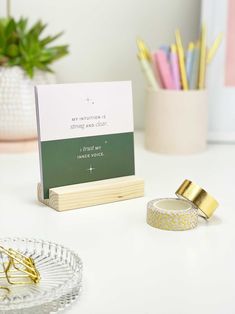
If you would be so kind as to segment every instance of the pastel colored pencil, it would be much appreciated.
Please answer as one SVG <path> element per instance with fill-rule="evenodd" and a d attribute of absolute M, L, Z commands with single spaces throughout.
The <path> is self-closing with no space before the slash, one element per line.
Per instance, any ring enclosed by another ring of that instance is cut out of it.
<path fill-rule="evenodd" d="M 170 53 L 170 47 L 166 45 L 162 45 L 162 47 L 161 45 L 159 49 L 163 50 L 165 53 L 167 57 L 167 59 L 169 59 Z"/>
<path fill-rule="evenodd" d="M 159 71 L 157 61 L 155 57 L 154 56 L 155 52 L 153 52 L 152 55 L 152 61 L 153 71 L 155 75 L 155 77 L 159 87 L 162 88 L 163 88 L 163 84 Z"/>
<path fill-rule="evenodd" d="M 206 28 L 204 24 L 202 26 L 200 40 L 200 56 L 199 67 L 199 71 L 198 88 L 200 89 L 204 89 L 205 85 L 205 81 L 206 65 Z"/>
<path fill-rule="evenodd" d="M 194 43 L 192 42 L 190 42 L 188 48 L 186 55 L 186 71 L 188 82 L 189 82 L 192 72 L 192 67 L 194 55 Z"/>
<path fill-rule="evenodd" d="M 149 49 L 145 42 L 141 39 L 137 39 L 136 41 L 138 49 L 142 56 L 146 57 L 144 58 L 147 59 L 150 63 L 151 61 L 151 54 Z"/>
<path fill-rule="evenodd" d="M 192 69 L 191 74 L 189 80 L 189 85 L 190 89 L 197 89 L 198 87 L 198 83 L 199 65 L 199 45 L 196 45 L 194 49 L 193 58 Z"/>
<path fill-rule="evenodd" d="M 209 63 L 210 63 L 213 58 L 215 54 L 218 49 L 218 48 L 221 43 L 223 36 L 223 35 L 221 32 L 216 38 L 211 47 L 208 51 L 207 55 L 207 59 L 206 62 Z"/>
<path fill-rule="evenodd" d="M 181 81 L 183 90 L 188 90 L 188 84 L 186 71 L 185 67 L 184 52 L 183 46 L 182 43 L 181 36 L 179 30 L 176 30 L 175 33 L 176 43 L 177 51 L 179 62 L 180 73 L 181 77 Z"/>
<path fill-rule="evenodd" d="M 176 90 L 180 90 L 181 89 L 180 78 L 179 66 L 178 57 L 176 49 L 176 45 L 174 44 L 171 45 L 170 60 L 171 71 L 174 87 Z"/>
<path fill-rule="evenodd" d="M 172 78 L 171 72 L 170 65 L 167 59 L 165 52 L 160 49 L 158 51 L 153 54 L 154 58 L 158 68 L 162 83 L 163 83 L 163 87 L 167 89 L 174 89 L 174 84 Z"/>
<path fill-rule="evenodd" d="M 139 52 L 137 56 L 140 62 L 142 70 L 147 81 L 150 88 L 151 87 L 155 91 L 159 89 L 159 87 L 157 83 L 156 78 L 155 78 L 153 70 L 147 58 L 146 59 L 146 54 Z"/>

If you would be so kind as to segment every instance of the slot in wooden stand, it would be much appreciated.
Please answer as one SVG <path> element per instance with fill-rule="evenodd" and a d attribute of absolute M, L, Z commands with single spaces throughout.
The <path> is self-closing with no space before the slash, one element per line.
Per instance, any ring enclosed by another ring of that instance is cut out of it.
<path fill-rule="evenodd" d="M 144 196 L 144 183 L 143 179 L 138 178 L 135 176 L 127 176 L 123 177 L 78 184 L 65 186 L 62 187 L 52 188 L 49 191 L 49 199 L 43 199 L 42 194 L 42 190 L 40 182 L 38 185 L 38 200 L 48 206 L 58 211 L 62 211 L 79 208 L 125 200 L 139 197 Z"/>

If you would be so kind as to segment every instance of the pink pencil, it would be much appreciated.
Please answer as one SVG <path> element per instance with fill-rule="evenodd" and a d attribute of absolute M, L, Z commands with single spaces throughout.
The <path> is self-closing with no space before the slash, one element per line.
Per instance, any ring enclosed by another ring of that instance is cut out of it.
<path fill-rule="evenodd" d="M 171 69 L 166 55 L 164 51 L 160 50 L 159 50 L 153 54 L 154 60 L 158 70 L 160 78 L 164 88 L 169 89 L 175 89 L 175 86 L 172 77 L 171 73 Z"/>
<path fill-rule="evenodd" d="M 171 45 L 170 60 L 171 69 L 172 77 L 175 89 L 178 90 L 180 90 L 181 89 L 180 78 L 179 66 L 178 57 L 176 49 L 176 45 L 172 44 L 174 45 Z"/>

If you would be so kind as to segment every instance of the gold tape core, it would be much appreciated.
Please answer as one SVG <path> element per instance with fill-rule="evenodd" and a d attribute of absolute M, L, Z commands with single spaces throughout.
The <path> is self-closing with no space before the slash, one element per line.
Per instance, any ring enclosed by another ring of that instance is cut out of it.
<path fill-rule="evenodd" d="M 178 189 L 175 194 L 179 197 L 187 200 L 194 204 L 200 211 L 202 214 L 204 218 L 208 219 L 211 217 L 218 206 L 219 205 L 217 201 L 203 189 L 201 187 L 194 183 L 188 180 L 185 180 Z"/>
<path fill-rule="evenodd" d="M 157 199 L 150 201 L 147 205 L 147 222 L 150 226 L 161 229 L 178 231 L 191 229 L 196 227 L 198 222 L 198 210 L 189 202 L 185 200 L 174 198 L 163 198 L 161 199 Z"/>

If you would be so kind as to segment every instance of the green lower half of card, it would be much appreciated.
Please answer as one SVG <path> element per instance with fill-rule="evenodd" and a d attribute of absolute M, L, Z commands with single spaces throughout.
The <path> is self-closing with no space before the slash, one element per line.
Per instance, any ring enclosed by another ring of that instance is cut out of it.
<path fill-rule="evenodd" d="M 45 199 L 49 198 L 49 189 L 55 187 L 106 179 L 131 175 L 134 175 L 135 170 L 134 161 L 134 138 L 133 131 L 129 133 L 125 133 L 105 135 L 50 141 L 45 141 L 41 142 L 41 155 L 43 183 L 43 190 Z"/>

